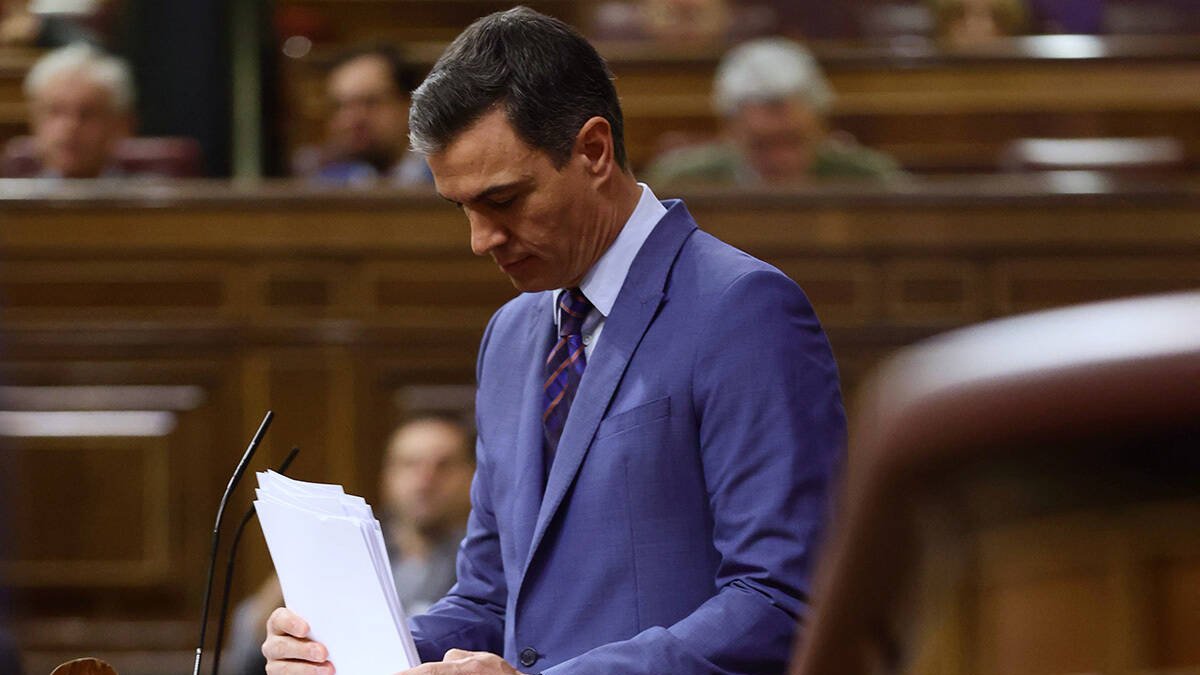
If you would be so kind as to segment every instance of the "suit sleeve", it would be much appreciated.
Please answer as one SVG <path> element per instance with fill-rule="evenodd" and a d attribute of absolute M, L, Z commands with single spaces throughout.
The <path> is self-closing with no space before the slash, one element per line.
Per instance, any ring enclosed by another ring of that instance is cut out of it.
<path fill-rule="evenodd" d="M 807 609 L 810 573 L 830 508 L 832 481 L 844 455 L 845 423 L 835 365 L 828 342 L 806 298 L 795 283 L 777 271 L 763 269 L 738 277 L 711 302 L 693 368 L 693 401 L 713 523 L 713 543 L 721 558 L 714 580 L 716 594 L 674 625 L 648 629 L 629 640 L 605 645 L 544 671 L 546 675 L 639 674 L 764 673 L 784 671 L 796 631 Z"/>
<path fill-rule="evenodd" d="M 466 533 L 457 558 L 456 569 L 457 581 L 444 597 L 432 606 L 425 614 L 413 617 L 410 623 L 418 651 L 423 662 L 440 661 L 445 653 L 452 648 L 503 653 L 503 641 L 507 586 L 503 571 L 498 530 L 487 483 L 490 473 L 484 465 L 487 455 L 484 451 L 485 438 L 480 434 L 477 439 L 477 466 L 471 489 L 471 509 Z M 477 374 L 478 379 L 495 318 L 494 316 L 486 330 L 481 344 Z"/>

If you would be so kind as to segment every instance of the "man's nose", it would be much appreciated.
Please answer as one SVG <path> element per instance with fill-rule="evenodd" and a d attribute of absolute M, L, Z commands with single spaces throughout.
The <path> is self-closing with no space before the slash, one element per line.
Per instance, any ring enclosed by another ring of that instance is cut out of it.
<path fill-rule="evenodd" d="M 436 486 L 438 482 L 439 472 L 437 466 L 432 464 L 424 464 L 414 468 L 412 476 L 413 482 L 416 492 L 424 494 L 428 492 Z"/>
<path fill-rule="evenodd" d="M 73 114 L 61 114 L 51 119 L 51 124 L 61 131 L 73 131 L 81 126 L 81 119 L 79 115 Z"/>
<path fill-rule="evenodd" d="M 468 212 L 468 218 L 470 226 L 471 246 L 473 253 L 480 256 L 488 254 L 507 240 L 507 235 L 504 228 L 489 218 L 478 213 Z"/>

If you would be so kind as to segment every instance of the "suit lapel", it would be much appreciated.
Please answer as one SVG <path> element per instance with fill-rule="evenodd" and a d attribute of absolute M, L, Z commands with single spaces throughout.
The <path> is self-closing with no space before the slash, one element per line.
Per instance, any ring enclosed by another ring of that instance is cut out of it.
<path fill-rule="evenodd" d="M 634 260 L 610 316 L 606 319 L 600 341 L 586 369 L 563 431 L 542 499 L 523 572 L 528 569 L 549 524 L 581 467 L 597 428 L 636 349 L 662 302 L 667 277 L 680 248 L 696 226 L 681 202 L 668 203 L 669 211 L 654 229 Z"/>
<path fill-rule="evenodd" d="M 552 293 L 545 293 L 546 299 L 539 299 L 531 321 L 529 343 L 532 347 L 526 365 L 527 375 L 520 391 L 521 409 L 515 456 L 518 480 L 515 493 L 513 520 L 516 530 L 514 539 L 519 561 L 527 558 L 544 490 L 545 467 L 543 445 L 543 431 L 541 423 L 543 403 L 543 362 L 554 342 L 553 318 L 550 313 Z"/>

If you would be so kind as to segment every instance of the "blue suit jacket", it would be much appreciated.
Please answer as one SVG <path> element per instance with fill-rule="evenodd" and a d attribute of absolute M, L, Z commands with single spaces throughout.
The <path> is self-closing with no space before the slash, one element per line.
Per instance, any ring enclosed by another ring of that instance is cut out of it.
<path fill-rule="evenodd" d="M 809 590 L 809 571 L 829 508 L 832 477 L 843 455 L 845 425 L 834 362 L 824 334 L 803 292 L 781 272 L 699 231 L 682 203 L 674 200 L 636 257 L 585 371 L 547 480 L 544 474 L 541 424 L 543 363 L 555 337 L 550 293 L 523 294 L 497 311 L 483 337 L 477 368 L 478 467 L 472 490 L 473 510 L 458 561 L 458 584 L 426 614 L 413 619 L 414 636 L 424 660 L 437 660 L 450 647 L 501 653 L 524 672 L 602 674 L 782 673 Z"/>

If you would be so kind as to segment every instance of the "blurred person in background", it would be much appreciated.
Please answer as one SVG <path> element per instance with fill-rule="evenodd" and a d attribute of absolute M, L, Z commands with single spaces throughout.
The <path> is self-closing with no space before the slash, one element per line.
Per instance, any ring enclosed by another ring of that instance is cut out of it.
<path fill-rule="evenodd" d="M 603 0 L 594 4 L 589 33 L 597 40 L 653 40 L 665 44 L 672 43 L 694 47 L 699 43 L 735 43 L 749 38 L 779 35 L 806 40 L 823 39 L 849 40 L 861 38 L 860 16 L 864 9 L 876 4 L 876 0 L 867 3 L 829 2 L 821 0 Z"/>
<path fill-rule="evenodd" d="M 381 482 L 385 535 L 393 551 L 393 561 L 397 590 L 407 611 L 412 614 L 421 613 L 443 596 L 455 581 L 455 564 L 458 545 L 463 536 L 470 507 L 469 490 L 474 471 L 474 445 L 470 434 L 461 424 L 447 417 L 424 417 L 415 419 L 399 427 L 389 440 Z"/>
<path fill-rule="evenodd" d="M 366 187 L 377 185 L 405 186 L 432 185 L 432 176 L 423 158 L 408 151 L 408 112 L 411 91 L 418 83 L 418 76 L 397 50 L 386 46 L 370 46 L 353 51 L 339 58 L 330 71 L 326 81 L 326 89 L 332 111 L 327 126 L 327 141 L 316 160 L 301 158 L 300 164 L 309 164 L 309 169 L 300 168 L 299 173 L 311 175 L 317 182 L 336 185 Z"/>
<path fill-rule="evenodd" d="M 989 44 L 1003 38 L 1028 32 L 1028 20 L 1024 0 L 930 0 L 939 40 L 951 47 L 964 48 Z"/>
<path fill-rule="evenodd" d="M 694 182 L 745 186 L 802 184 L 817 179 L 840 178 L 890 179 L 901 172 L 892 158 L 859 145 L 847 134 L 830 131 L 827 116 L 835 96 L 813 56 L 799 44 L 781 37 L 750 41 L 728 52 L 718 66 L 714 87 L 714 106 L 722 122 L 723 141 L 670 150 L 653 162 L 646 172 L 648 181 L 655 184 Z"/>
<path fill-rule="evenodd" d="M 117 177 L 122 173 L 113 160 L 117 143 L 130 135 L 133 125 L 134 88 L 129 69 L 125 62 L 89 45 L 80 43 L 57 49 L 40 58 L 27 74 L 24 89 L 29 106 L 31 132 L 42 167 L 42 177 L 79 178 Z"/>
<path fill-rule="evenodd" d="M 117 2 L 110 0 L 0 0 L 0 45 L 23 47 L 54 48 L 82 41 L 102 46 L 117 12 Z"/>
<path fill-rule="evenodd" d="M 455 562 L 459 544 L 464 534 L 470 507 L 469 489 L 474 472 L 474 447 L 470 432 L 452 417 L 431 415 L 412 419 L 396 429 L 388 442 L 380 476 L 382 525 L 399 598 L 409 616 L 421 613 L 448 591 L 456 580 Z M 278 578 L 272 575 L 255 594 L 239 605 L 235 613 L 226 665 L 227 672 L 245 675 L 264 673 L 266 662 L 259 648 L 266 636 L 265 624 L 272 610 L 283 603 Z"/>
<path fill-rule="evenodd" d="M 635 40 L 652 39 L 666 41 L 712 41 L 725 39 L 730 26 L 731 9 L 727 0 L 610 0 L 598 4 L 595 9 L 593 33 L 600 39 L 621 40 Z"/>
<path fill-rule="evenodd" d="M 669 45 L 674 44 L 694 47 L 698 44 L 724 44 L 747 38 L 775 33 L 778 23 L 777 16 L 771 8 L 758 3 L 735 2 L 731 0 L 606 0 L 595 5 L 592 18 L 591 34 L 599 40 L 649 40 Z"/>

